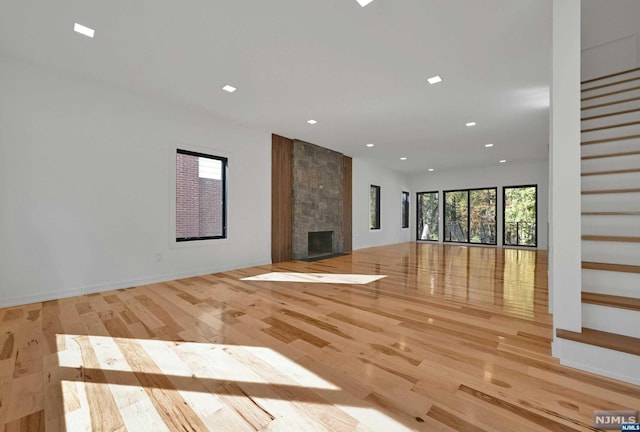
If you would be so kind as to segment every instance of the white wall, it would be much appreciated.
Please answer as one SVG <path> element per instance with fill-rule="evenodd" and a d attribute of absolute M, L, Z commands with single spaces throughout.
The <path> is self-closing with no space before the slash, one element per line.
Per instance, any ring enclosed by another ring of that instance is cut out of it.
<path fill-rule="evenodd" d="M 411 179 L 412 200 L 415 200 L 415 193 L 420 192 L 439 191 L 461 189 L 489 187 L 498 187 L 498 245 L 502 245 L 502 191 L 501 187 L 522 185 L 537 184 L 538 204 L 538 249 L 547 249 L 548 194 L 548 164 L 546 160 L 526 163 L 508 163 L 482 167 L 430 172 L 414 175 Z M 413 210 L 411 225 L 412 239 L 415 239 L 416 216 Z M 442 194 L 440 194 L 440 215 L 443 214 Z M 442 222 L 439 227 L 442 231 Z M 442 232 L 439 238 L 443 238 Z"/>
<path fill-rule="evenodd" d="M 631 69 L 640 66 L 640 13 L 640 0 L 582 0 L 582 24 L 581 43 L 582 53 L 581 74 L 583 80 Z"/>
<path fill-rule="evenodd" d="M 378 166 L 358 158 L 353 158 L 353 226 L 353 250 L 357 249 L 406 242 L 411 240 L 411 227 L 402 229 L 402 191 L 409 191 L 411 198 L 410 205 L 410 222 L 415 214 L 415 204 L 413 194 L 410 189 L 408 179 L 404 176 L 393 171 Z M 381 186 L 381 230 L 369 230 L 369 201 L 371 185 Z"/>
<path fill-rule="evenodd" d="M 580 88 L 580 2 L 575 0 L 553 0 L 553 25 L 550 142 L 550 180 L 551 186 L 550 213 L 549 280 L 550 302 L 552 308 L 554 329 L 558 328 L 581 332 L 581 207 Z M 561 356 L 554 341 L 553 349 L 554 355 Z"/>
<path fill-rule="evenodd" d="M 5 57 L 0 57 L 0 268 L 0 306 L 25 303 L 218 271 L 270 262 L 270 132 L 256 132 L 200 113 L 178 108 L 101 85 L 72 79 Z M 171 241 L 174 230 L 171 221 L 174 178 L 172 167 L 176 146 L 204 149 L 229 158 L 228 239 L 176 245 Z"/>

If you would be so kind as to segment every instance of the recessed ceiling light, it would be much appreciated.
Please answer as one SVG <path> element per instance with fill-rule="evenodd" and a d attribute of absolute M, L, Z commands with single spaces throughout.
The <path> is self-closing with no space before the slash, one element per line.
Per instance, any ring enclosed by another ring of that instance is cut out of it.
<path fill-rule="evenodd" d="M 499 163 L 505 163 L 508 161 L 506 160 L 500 160 Z"/>
<path fill-rule="evenodd" d="M 476 122 L 467 122 L 466 125 L 467 127 L 471 127 L 476 126 Z"/>
<path fill-rule="evenodd" d="M 317 121 L 312 119 L 310 120 L 309 120 L 306 122 L 312 125 L 317 124 Z"/>
<path fill-rule="evenodd" d="M 78 23 L 74 23 L 74 31 L 90 38 L 94 38 L 95 30 L 85 26 Z"/>
<path fill-rule="evenodd" d="M 368 148 L 374 147 L 374 144 L 370 143 L 365 145 L 367 146 L 365 147 L 370 147 Z"/>
<path fill-rule="evenodd" d="M 487 144 L 485 144 L 485 147 L 488 148 L 492 147 L 495 145 L 491 143 Z"/>
<path fill-rule="evenodd" d="M 364 7 L 373 1 L 374 0 L 357 0 L 361 7 Z"/>
<path fill-rule="evenodd" d="M 232 86 L 227 84 L 228 85 L 223 86 L 222 88 L 223 90 L 228 92 L 231 93 L 235 92 L 237 90 L 236 88 Z"/>
<path fill-rule="evenodd" d="M 404 160 L 403 161 L 408 159 L 406 158 L 408 157 L 401 157 L 400 160 Z"/>
<path fill-rule="evenodd" d="M 433 172 L 435 170 L 433 168 L 429 168 L 428 170 L 429 172 Z"/>
<path fill-rule="evenodd" d="M 439 76 L 434 76 L 432 77 L 427 79 L 428 83 L 432 85 L 435 84 L 442 82 L 442 78 Z"/>

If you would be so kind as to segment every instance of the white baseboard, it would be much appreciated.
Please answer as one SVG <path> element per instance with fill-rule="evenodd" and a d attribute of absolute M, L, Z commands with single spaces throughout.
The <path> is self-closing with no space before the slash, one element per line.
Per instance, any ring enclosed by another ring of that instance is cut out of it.
<path fill-rule="evenodd" d="M 158 275 L 150 277 L 139 278 L 114 282 L 109 282 L 43 293 L 38 293 L 21 296 L 17 296 L 0 299 L 0 308 L 4 307 L 8 307 L 61 299 L 76 296 L 97 293 L 107 291 L 176 280 L 191 277 L 200 276 L 234 270 L 240 268 L 253 267 L 266 265 L 270 265 L 270 262 L 250 262 L 243 263 L 242 267 L 224 268 L 216 267 L 205 269 L 176 273 Z"/>

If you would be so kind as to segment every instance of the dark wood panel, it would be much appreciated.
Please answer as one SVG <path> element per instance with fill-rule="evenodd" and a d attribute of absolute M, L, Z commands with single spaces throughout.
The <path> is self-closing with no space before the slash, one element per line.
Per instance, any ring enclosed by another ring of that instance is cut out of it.
<path fill-rule="evenodd" d="M 271 236 L 272 248 L 272 262 L 275 263 L 291 260 L 292 254 L 292 174 L 293 140 L 273 134 L 272 137 L 272 232 Z"/>
<path fill-rule="evenodd" d="M 352 158 L 347 156 L 343 156 L 343 215 L 344 251 L 348 252 L 352 250 Z"/>

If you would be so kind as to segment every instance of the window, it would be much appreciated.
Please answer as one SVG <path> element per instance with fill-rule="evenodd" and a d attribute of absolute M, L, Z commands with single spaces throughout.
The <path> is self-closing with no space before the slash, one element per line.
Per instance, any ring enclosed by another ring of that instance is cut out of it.
<path fill-rule="evenodd" d="M 176 156 L 176 242 L 226 238 L 226 194 L 227 162 L 226 158 L 178 149 Z"/>
<path fill-rule="evenodd" d="M 497 200 L 497 188 L 485 188 L 477 189 L 453 191 L 444 191 L 445 211 L 445 241 L 497 245 L 496 228 Z"/>
<path fill-rule="evenodd" d="M 403 190 L 402 195 L 402 228 L 409 228 L 409 216 L 410 204 L 409 202 L 410 196 L 409 192 L 404 192 Z"/>
<path fill-rule="evenodd" d="M 470 190 L 470 242 L 472 243 L 497 245 L 497 229 L 496 225 L 497 203 L 497 188 L 488 188 L 486 189 Z"/>
<path fill-rule="evenodd" d="M 444 240 L 448 242 L 469 242 L 468 231 L 469 227 L 468 220 L 468 215 L 469 211 L 468 204 L 468 191 L 444 191 Z"/>
<path fill-rule="evenodd" d="M 421 192 L 417 194 L 417 240 L 438 241 L 439 239 L 439 192 Z"/>
<path fill-rule="evenodd" d="M 370 230 L 376 230 L 380 229 L 380 194 L 381 190 L 380 186 L 370 185 Z"/>
<path fill-rule="evenodd" d="M 537 247 L 537 185 L 504 187 L 503 192 L 503 209 L 504 213 L 503 218 L 503 244 L 509 246 L 522 246 Z"/>

